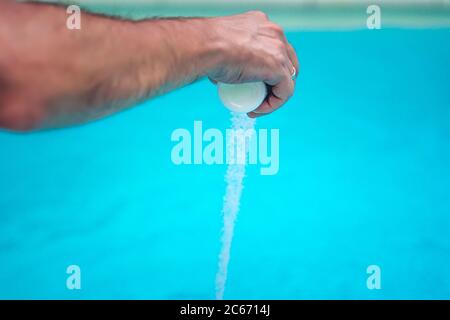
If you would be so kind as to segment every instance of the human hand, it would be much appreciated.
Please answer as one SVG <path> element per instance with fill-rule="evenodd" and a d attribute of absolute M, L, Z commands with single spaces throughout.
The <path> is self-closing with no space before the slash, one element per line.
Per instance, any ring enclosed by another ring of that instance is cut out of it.
<path fill-rule="evenodd" d="M 212 69 L 208 75 L 213 82 L 238 83 L 264 81 L 270 89 L 266 99 L 255 111 L 248 113 L 250 117 L 254 118 L 269 114 L 278 109 L 293 95 L 299 67 L 298 59 L 294 49 L 287 40 L 282 28 L 269 20 L 265 13 L 257 11 L 253 11 L 233 16 L 211 18 L 210 23 L 214 38 L 218 40 L 222 58 L 216 67 Z"/>

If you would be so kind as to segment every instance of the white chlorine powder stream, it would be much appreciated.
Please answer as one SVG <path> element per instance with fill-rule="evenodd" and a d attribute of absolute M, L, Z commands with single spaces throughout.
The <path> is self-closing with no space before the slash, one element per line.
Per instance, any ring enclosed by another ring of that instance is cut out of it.
<path fill-rule="evenodd" d="M 245 174 L 246 159 L 248 158 L 248 146 L 243 138 L 243 144 L 241 139 L 227 139 L 227 154 L 241 155 L 245 154 L 244 161 L 236 160 L 233 164 L 229 164 L 225 175 L 226 189 L 222 211 L 223 215 L 223 228 L 221 242 L 221 249 L 219 257 L 219 262 L 218 271 L 216 277 L 216 299 L 221 300 L 223 299 L 227 279 L 229 262 L 235 222 L 239 211 L 240 202 Z M 254 129 L 255 123 L 255 119 L 249 118 L 246 114 L 233 112 L 231 117 L 233 131 L 243 130 L 244 131 Z"/>

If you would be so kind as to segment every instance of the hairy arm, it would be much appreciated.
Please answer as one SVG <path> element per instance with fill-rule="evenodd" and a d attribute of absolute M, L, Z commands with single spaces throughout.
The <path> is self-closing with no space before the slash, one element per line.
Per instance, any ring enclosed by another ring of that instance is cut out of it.
<path fill-rule="evenodd" d="M 268 99 L 260 108 L 260 114 L 269 113 L 278 108 L 293 92 L 293 82 L 289 74 L 294 66 L 298 67 L 295 54 L 277 25 L 273 25 L 262 13 L 252 13 L 231 17 L 218 18 L 154 19 L 135 22 L 82 13 L 82 30 L 69 30 L 66 26 L 67 15 L 65 8 L 44 4 L 20 3 L 5 0 L 0 3 L 0 127 L 18 131 L 27 131 L 60 127 L 83 123 L 114 113 L 150 97 L 162 94 L 207 75 L 214 80 L 228 82 L 265 81 L 274 88 L 272 100 Z"/>

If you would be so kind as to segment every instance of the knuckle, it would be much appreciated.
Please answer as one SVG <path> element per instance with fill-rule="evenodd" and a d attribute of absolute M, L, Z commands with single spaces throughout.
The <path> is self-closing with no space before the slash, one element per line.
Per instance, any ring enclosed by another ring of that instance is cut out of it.
<path fill-rule="evenodd" d="M 279 35 L 283 35 L 284 33 L 284 32 L 281 26 L 277 25 L 279 24 L 272 23 L 270 26 L 270 27 L 273 31 Z"/>
<path fill-rule="evenodd" d="M 268 18 L 267 14 L 262 11 L 258 10 L 255 10 L 248 12 L 260 18 L 267 20 Z"/>
<path fill-rule="evenodd" d="M 284 64 L 286 59 L 285 60 L 285 55 L 280 52 L 278 53 L 274 56 L 274 57 L 277 64 L 281 64 L 282 65 Z"/>
<path fill-rule="evenodd" d="M 285 49 L 285 45 L 284 42 L 278 39 L 276 41 L 275 39 L 274 45 L 275 49 L 280 52 L 284 52 L 286 48 Z"/>

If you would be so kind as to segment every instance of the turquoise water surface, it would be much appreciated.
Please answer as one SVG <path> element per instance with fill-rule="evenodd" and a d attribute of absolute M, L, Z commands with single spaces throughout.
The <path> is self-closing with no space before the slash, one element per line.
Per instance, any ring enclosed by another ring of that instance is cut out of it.
<path fill-rule="evenodd" d="M 232 299 L 363 299 L 450 298 L 450 29 L 437 30 L 390 30 L 339 32 L 298 32 L 287 35 L 299 53 L 302 66 L 295 96 L 281 111 L 257 121 L 257 128 L 280 128 L 280 172 L 273 176 L 261 176 L 257 165 L 248 168 L 232 251 L 225 298 Z M 178 128 L 192 129 L 194 120 L 202 120 L 205 128 L 226 129 L 229 125 L 229 113 L 218 101 L 216 89 L 207 81 L 202 81 L 115 116 L 86 126 L 27 135 L 0 134 L 0 298 L 40 298 L 85 299 L 102 298 L 213 299 L 220 241 L 222 200 L 225 190 L 225 165 L 175 166 L 171 160 L 171 133 Z M 66 268 L 73 263 L 81 267 L 82 290 L 68 290 Z M 373 264 L 380 266 L 382 273 L 381 290 L 368 290 L 366 267 Z"/>

